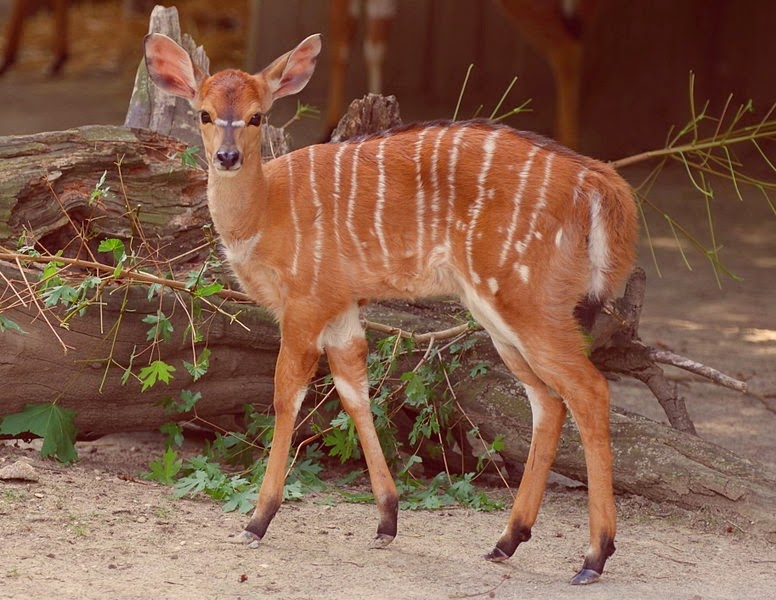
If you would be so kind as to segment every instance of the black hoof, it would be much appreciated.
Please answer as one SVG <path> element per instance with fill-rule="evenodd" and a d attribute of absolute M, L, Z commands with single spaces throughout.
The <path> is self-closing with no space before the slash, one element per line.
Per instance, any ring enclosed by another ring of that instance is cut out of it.
<path fill-rule="evenodd" d="M 229 538 L 229 542 L 239 545 L 246 546 L 251 549 L 258 548 L 261 540 L 262 539 L 250 531 L 244 530 L 239 534 Z"/>
<path fill-rule="evenodd" d="M 586 585 L 591 584 L 596 582 L 601 578 L 601 574 L 596 571 L 591 569 L 587 569 L 583 568 L 570 581 L 571 585 Z"/>
<path fill-rule="evenodd" d="M 393 540 L 395 536 L 382 533 L 378 533 L 378 534 L 370 544 L 370 549 L 382 549 L 388 546 Z"/>
<path fill-rule="evenodd" d="M 498 547 L 494 547 L 492 551 L 484 555 L 483 554 L 483 558 L 489 561 L 494 562 L 502 562 L 508 559 L 510 555 L 508 555 Z"/>

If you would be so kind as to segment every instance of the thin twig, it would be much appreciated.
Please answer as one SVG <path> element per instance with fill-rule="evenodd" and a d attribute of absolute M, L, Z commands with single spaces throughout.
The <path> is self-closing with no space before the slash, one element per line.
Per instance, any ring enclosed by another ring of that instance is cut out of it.
<path fill-rule="evenodd" d="M 58 262 L 65 264 L 93 270 L 99 273 L 108 273 L 112 275 L 115 271 L 115 267 L 96 262 L 66 257 L 49 255 L 35 256 L 5 251 L 0 253 L 0 260 L 15 260 L 21 270 L 20 261 L 41 263 Z M 152 284 L 156 284 L 176 290 L 189 291 L 185 283 L 152 275 L 147 273 L 122 268 L 116 277 L 117 280 L 126 280 Z M 229 289 L 224 289 L 214 294 L 226 299 L 243 302 L 252 302 L 248 295 L 238 291 Z"/>
<path fill-rule="evenodd" d="M 652 359 L 659 363 L 671 365 L 696 374 L 710 380 L 715 383 L 734 390 L 745 393 L 748 391 L 748 384 L 742 381 L 729 376 L 715 369 L 669 351 L 663 350 L 651 349 L 649 354 Z"/>
<path fill-rule="evenodd" d="M 61 345 L 65 353 L 70 349 L 74 349 L 64 342 L 52 324 L 48 317 L 44 308 L 40 304 L 35 293 L 26 276 L 22 268 L 18 258 L 17 257 L 16 262 L 25 284 L 30 294 L 31 299 L 37 308 L 39 313 Z"/>
<path fill-rule="evenodd" d="M 419 343 L 424 343 L 429 341 L 449 339 L 455 337 L 472 329 L 469 324 L 463 324 L 443 330 L 418 334 L 404 330 L 398 327 L 391 326 L 367 320 L 365 322 L 367 329 L 378 332 L 390 335 L 395 335 L 404 338 L 411 339 Z"/>

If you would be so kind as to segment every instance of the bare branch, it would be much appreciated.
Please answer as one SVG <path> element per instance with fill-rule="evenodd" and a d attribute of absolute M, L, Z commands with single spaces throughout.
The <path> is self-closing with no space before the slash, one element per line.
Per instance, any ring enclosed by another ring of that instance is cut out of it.
<path fill-rule="evenodd" d="M 649 354 L 652 359 L 659 363 L 674 366 L 701 376 L 719 385 L 744 393 L 748 392 L 748 387 L 747 383 L 729 376 L 713 368 L 669 351 L 651 348 Z"/>

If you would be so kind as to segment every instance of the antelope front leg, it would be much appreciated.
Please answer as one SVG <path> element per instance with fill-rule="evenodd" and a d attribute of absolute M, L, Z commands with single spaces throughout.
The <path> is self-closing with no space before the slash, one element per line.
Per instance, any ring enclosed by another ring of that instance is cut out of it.
<path fill-rule="evenodd" d="M 313 340 L 287 338 L 282 336 L 274 380 L 274 394 L 275 428 L 267 467 L 261 486 L 256 508 L 240 539 L 253 546 L 264 536 L 272 519 L 281 505 L 288 459 L 296 417 L 306 393 L 308 383 L 316 366 L 320 354 Z"/>
<path fill-rule="evenodd" d="M 344 408 L 354 421 L 367 464 L 371 485 L 380 516 L 377 535 L 371 547 L 380 548 L 387 546 L 395 537 L 397 530 L 398 498 L 397 490 L 383 454 L 375 428 L 369 400 L 366 367 L 367 344 L 363 336 L 354 336 L 338 347 L 327 346 L 326 351 L 336 388 Z"/>

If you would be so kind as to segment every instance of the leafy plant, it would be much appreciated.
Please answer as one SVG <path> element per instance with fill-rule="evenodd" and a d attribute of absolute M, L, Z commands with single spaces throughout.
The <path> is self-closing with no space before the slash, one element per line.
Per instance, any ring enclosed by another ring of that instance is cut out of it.
<path fill-rule="evenodd" d="M 60 407 L 53 403 L 44 404 L 29 404 L 20 412 L 4 416 L 0 425 L 0 434 L 15 436 L 26 433 L 41 437 L 43 441 L 41 456 L 53 456 L 62 462 L 67 463 L 74 462 L 77 458 L 77 453 L 75 448 L 76 430 L 74 423 L 75 412 L 71 410 Z"/>

